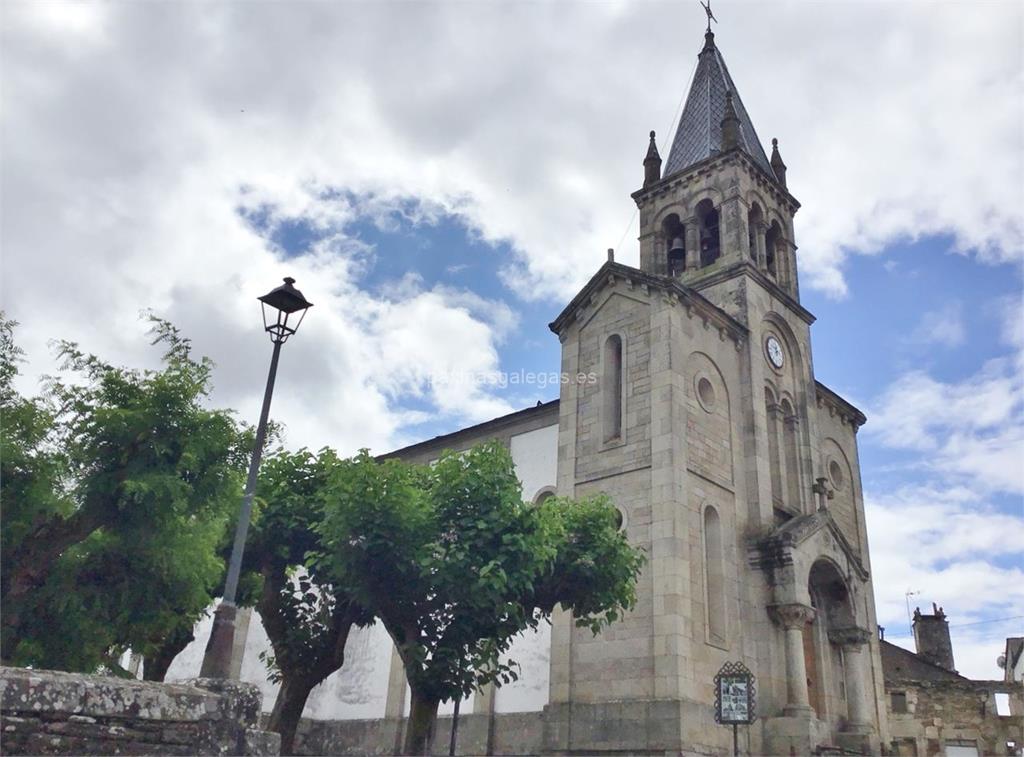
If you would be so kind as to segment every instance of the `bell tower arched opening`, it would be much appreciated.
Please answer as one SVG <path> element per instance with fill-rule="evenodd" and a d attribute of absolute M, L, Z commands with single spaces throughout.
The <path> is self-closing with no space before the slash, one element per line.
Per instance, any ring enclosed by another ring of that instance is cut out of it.
<path fill-rule="evenodd" d="M 778 221 L 773 221 L 766 232 L 765 239 L 765 265 L 769 274 L 778 277 L 778 271 L 779 243 L 781 239 L 781 228 Z"/>
<path fill-rule="evenodd" d="M 751 206 L 748 212 L 748 253 L 750 258 L 755 264 L 759 264 L 760 256 L 761 240 L 763 236 L 764 215 L 760 206 L 755 202 Z"/>
<path fill-rule="evenodd" d="M 721 253 L 719 214 L 710 199 L 705 199 L 697 204 L 696 210 L 699 226 L 700 250 L 700 267 L 708 266 L 718 259 Z"/>
<path fill-rule="evenodd" d="M 666 217 L 662 223 L 662 234 L 665 241 L 666 253 L 666 270 L 669 276 L 677 276 L 685 271 L 685 234 L 686 230 L 678 215 L 674 213 Z"/>

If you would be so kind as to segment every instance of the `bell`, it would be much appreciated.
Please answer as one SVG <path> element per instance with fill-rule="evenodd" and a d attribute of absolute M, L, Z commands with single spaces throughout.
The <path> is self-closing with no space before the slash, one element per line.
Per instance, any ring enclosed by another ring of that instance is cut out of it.
<path fill-rule="evenodd" d="M 669 251 L 670 255 L 674 253 L 679 254 L 685 254 L 685 249 L 683 239 L 680 237 L 675 237 L 673 240 Z"/>

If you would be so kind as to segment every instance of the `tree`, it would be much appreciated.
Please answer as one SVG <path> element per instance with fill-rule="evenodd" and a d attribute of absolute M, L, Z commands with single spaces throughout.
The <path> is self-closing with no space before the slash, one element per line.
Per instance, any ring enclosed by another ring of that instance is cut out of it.
<path fill-rule="evenodd" d="M 382 620 L 400 655 L 413 698 L 404 749 L 406 754 L 425 754 L 431 745 L 439 702 L 464 695 L 489 682 L 508 682 L 516 677 L 516 663 L 502 658 L 516 635 L 546 619 L 557 603 L 577 612 L 577 623 L 598 630 L 635 604 L 635 583 L 643 558 L 616 527 L 616 511 L 603 497 L 576 502 L 555 498 L 538 508 L 524 503 L 510 454 L 498 443 L 487 443 L 461 454 L 447 453 L 431 468 L 391 460 L 376 462 L 365 451 L 345 465 L 332 481 L 320 530 L 325 550 L 322 558 L 355 599 Z"/>
<path fill-rule="evenodd" d="M 350 598 L 334 579 L 319 568 L 314 557 L 321 549 L 318 527 L 322 518 L 322 501 L 329 481 L 346 468 L 331 449 L 324 449 L 315 455 L 304 449 L 294 453 L 279 451 L 264 461 L 257 490 L 258 504 L 246 548 L 244 568 L 258 572 L 262 579 L 262 588 L 256 605 L 274 652 L 265 656 L 273 681 L 281 683 L 267 727 L 281 735 L 281 754 L 292 754 L 297 726 L 311 690 L 343 665 L 345 646 L 352 626 L 372 624 L 374 618 Z"/>
<path fill-rule="evenodd" d="M 145 654 L 156 649 L 197 619 L 209 602 L 224 567 L 214 551 L 238 500 L 246 456 L 243 436 L 228 412 L 206 409 L 212 366 L 208 359 L 193 360 L 189 344 L 170 323 L 153 318 L 154 343 L 165 347 L 160 370 L 139 371 L 113 366 L 67 342 L 58 342 L 61 373 L 47 380 L 41 398 L 22 399 L 12 386 L 20 354 L 13 343 L 13 322 L 3 321 L 0 361 L 0 399 L 3 403 L 4 526 L 0 599 L 3 603 L 1 658 L 81 670 L 112 662 L 117 649 L 129 645 Z M 58 623 L 73 624 L 75 633 L 62 640 Z"/>

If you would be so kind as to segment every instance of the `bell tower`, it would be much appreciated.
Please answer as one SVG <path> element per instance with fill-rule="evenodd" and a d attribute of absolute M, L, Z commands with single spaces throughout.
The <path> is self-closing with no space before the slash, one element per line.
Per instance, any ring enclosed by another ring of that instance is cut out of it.
<path fill-rule="evenodd" d="M 785 167 L 774 139 L 771 158 L 766 154 L 715 41 L 715 34 L 708 30 L 695 74 L 664 169 L 652 134 L 645 162 L 644 188 L 633 194 L 640 216 L 640 268 L 650 274 L 672 277 L 700 292 L 742 322 L 748 323 L 747 314 L 736 304 L 732 286 L 722 284 L 745 273 L 786 300 L 800 302 L 792 218 L 800 205 L 786 187 Z"/>
<path fill-rule="evenodd" d="M 880 665 L 855 437 L 864 415 L 814 378 L 810 334 L 814 316 L 800 305 L 793 226 L 799 204 L 786 187 L 786 168 L 775 140 L 766 154 L 709 27 L 668 158 L 663 160 L 652 132 L 643 161 L 643 186 L 632 195 L 640 212 L 640 268 L 626 266 L 610 257 L 550 325 L 562 344 L 562 375 L 594 378 L 560 385 L 556 491 L 569 497 L 601 492 L 617 506 L 627 538 L 648 554 L 633 610 L 596 638 L 563 610 L 553 618 L 544 750 L 550 753 L 715 754 L 730 748 L 728 733 L 715 723 L 714 675 L 728 662 L 740 661 L 757 676 L 759 721 L 748 729 L 750 753 L 807 754 L 834 742 L 861 753 L 876 753 L 885 726 Z"/>

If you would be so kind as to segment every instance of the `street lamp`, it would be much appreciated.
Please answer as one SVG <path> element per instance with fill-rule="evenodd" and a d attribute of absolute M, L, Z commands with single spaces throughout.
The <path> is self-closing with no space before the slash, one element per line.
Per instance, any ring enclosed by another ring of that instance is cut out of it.
<path fill-rule="evenodd" d="M 205 652 L 200 675 L 211 678 L 229 678 L 234 639 L 236 609 L 235 600 L 259 467 L 263 449 L 269 412 L 281 347 L 285 341 L 297 331 L 311 303 L 294 287 L 295 279 L 286 276 L 283 284 L 260 298 L 265 331 L 269 333 L 274 346 L 263 402 L 229 564 L 223 597 L 215 612 L 212 632 Z"/>

